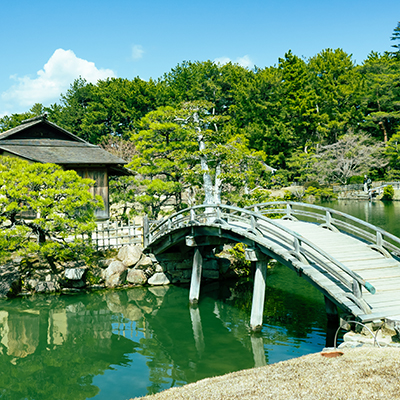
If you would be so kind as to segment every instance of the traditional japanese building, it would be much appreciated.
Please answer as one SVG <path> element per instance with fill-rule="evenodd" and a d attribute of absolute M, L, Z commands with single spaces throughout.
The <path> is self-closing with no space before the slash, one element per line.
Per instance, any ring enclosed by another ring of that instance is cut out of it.
<path fill-rule="evenodd" d="M 0 133 L 0 155 L 16 157 L 34 162 L 58 164 L 66 170 L 75 170 L 81 177 L 93 179 L 96 183 L 93 189 L 93 195 L 100 195 L 103 199 L 105 208 L 96 212 L 97 219 L 104 220 L 109 218 L 109 176 L 129 175 L 129 171 L 123 167 L 127 162 L 97 146 L 91 144 L 51 122 L 47 120 L 46 114 L 26 120 L 19 126 L 4 132 Z"/>

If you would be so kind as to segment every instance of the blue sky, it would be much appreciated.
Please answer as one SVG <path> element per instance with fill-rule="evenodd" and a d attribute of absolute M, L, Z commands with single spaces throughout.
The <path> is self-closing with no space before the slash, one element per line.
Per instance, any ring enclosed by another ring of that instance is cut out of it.
<path fill-rule="evenodd" d="M 27 111 L 38 101 L 46 106 L 59 101 L 60 96 L 79 75 L 92 82 L 111 76 L 131 79 L 139 75 L 142 79 L 159 78 L 184 60 L 197 61 L 236 62 L 250 68 L 255 65 L 260 68 L 275 65 L 288 50 L 307 59 L 327 48 L 340 48 L 352 55 L 355 62 L 361 64 L 371 51 L 383 52 L 392 49 L 390 37 L 400 18 L 400 0 L 338 0 L 334 1 L 312 0 L 246 0 L 204 0 L 200 2 L 173 0 L 116 0 L 112 1 L 96 0 L 15 0 L 2 3 L 0 18 L 0 116 Z"/>

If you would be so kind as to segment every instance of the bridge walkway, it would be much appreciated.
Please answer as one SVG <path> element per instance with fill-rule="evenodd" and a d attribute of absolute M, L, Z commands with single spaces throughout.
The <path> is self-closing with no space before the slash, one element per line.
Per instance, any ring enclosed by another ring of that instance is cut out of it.
<path fill-rule="evenodd" d="M 225 205 L 199 205 L 179 212 L 161 221 L 157 221 L 152 225 L 144 225 L 145 247 L 154 252 L 162 252 L 175 245 L 182 242 L 195 247 L 192 276 L 190 301 L 197 301 L 200 287 L 202 259 L 199 253 L 201 246 L 212 243 L 222 243 L 243 242 L 248 247 L 247 258 L 256 262 L 257 266 L 255 278 L 252 313 L 253 327 L 259 326 L 261 320 L 265 290 L 266 268 L 266 257 L 272 257 L 291 268 L 314 285 L 324 294 L 328 309 L 340 308 L 363 323 L 382 320 L 400 329 L 400 239 L 386 231 L 346 214 L 330 209 L 308 204 L 289 202 L 272 202 L 252 206 L 244 209 Z"/>
<path fill-rule="evenodd" d="M 284 220 L 280 219 L 279 223 L 296 232 L 313 243 L 334 258 L 370 283 L 376 290 L 374 294 L 363 289 L 362 297 L 371 309 L 371 313 L 361 314 L 357 306 L 351 302 L 343 300 L 344 304 L 363 322 L 367 322 L 384 317 L 391 320 L 400 320 L 400 263 L 395 259 L 378 251 L 365 242 L 340 232 L 336 232 L 311 223 L 300 221 Z M 324 270 L 320 271 L 314 267 L 303 267 L 303 273 L 306 273 L 306 268 L 313 279 L 338 299 L 342 298 L 342 292 L 339 288 L 337 283 L 333 283 Z M 305 245 L 302 252 L 308 259 L 312 260 L 316 258 L 315 251 Z M 337 274 L 344 274 L 332 262 L 326 261 L 327 265 L 337 270 Z"/>

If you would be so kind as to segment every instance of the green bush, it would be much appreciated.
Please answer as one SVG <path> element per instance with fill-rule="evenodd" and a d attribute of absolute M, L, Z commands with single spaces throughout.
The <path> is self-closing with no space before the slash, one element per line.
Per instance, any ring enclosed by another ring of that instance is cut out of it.
<path fill-rule="evenodd" d="M 332 189 L 322 188 L 318 188 L 311 186 L 310 185 L 305 192 L 305 196 L 313 196 L 318 199 L 323 200 L 331 200 L 336 198 L 336 196 L 334 193 Z"/>
<path fill-rule="evenodd" d="M 320 186 L 319 182 L 315 181 L 307 181 L 309 182 L 305 182 L 303 186 L 304 186 L 305 189 L 309 189 L 307 188 L 311 187 L 319 189 L 320 187 Z"/>
<path fill-rule="evenodd" d="M 230 249 L 228 251 L 232 256 L 233 257 L 232 262 L 233 267 L 237 275 L 242 276 L 246 276 L 250 275 L 250 271 L 251 263 L 250 261 L 246 260 L 245 253 L 245 248 L 246 246 L 242 243 L 238 243 Z"/>
<path fill-rule="evenodd" d="M 392 185 L 389 185 L 384 187 L 382 200 L 386 200 L 389 201 L 393 200 L 394 194 L 394 189 Z"/>
<path fill-rule="evenodd" d="M 347 184 L 363 184 L 364 180 L 364 176 L 360 175 L 356 175 L 351 177 L 347 180 Z"/>

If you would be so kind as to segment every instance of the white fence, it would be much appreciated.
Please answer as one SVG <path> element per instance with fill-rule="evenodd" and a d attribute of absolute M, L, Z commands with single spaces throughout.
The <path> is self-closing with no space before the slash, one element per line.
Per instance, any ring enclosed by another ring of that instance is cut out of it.
<path fill-rule="evenodd" d="M 352 184 L 348 185 L 338 186 L 333 186 L 332 188 L 334 192 L 358 191 L 364 191 L 364 184 Z M 372 182 L 372 189 L 380 188 L 386 186 L 390 185 L 395 189 L 400 189 L 400 182 L 387 182 L 380 181 L 376 182 Z"/>
<path fill-rule="evenodd" d="M 142 226 L 141 225 L 129 222 L 126 225 L 121 222 L 106 222 L 104 223 L 98 223 L 96 228 L 92 235 L 92 240 L 98 249 L 104 249 L 117 248 L 129 244 L 143 244 Z"/>

